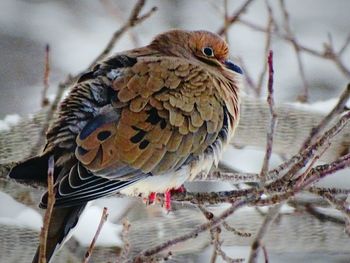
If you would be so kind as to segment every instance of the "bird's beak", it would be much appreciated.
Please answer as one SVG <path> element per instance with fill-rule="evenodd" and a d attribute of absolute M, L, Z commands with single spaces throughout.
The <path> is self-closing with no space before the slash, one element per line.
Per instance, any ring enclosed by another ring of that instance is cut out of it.
<path fill-rule="evenodd" d="M 228 69 L 233 71 L 239 74 L 243 74 L 243 72 L 241 68 L 237 65 L 233 63 L 233 62 L 229 60 L 226 60 L 225 59 L 224 64 Z"/>

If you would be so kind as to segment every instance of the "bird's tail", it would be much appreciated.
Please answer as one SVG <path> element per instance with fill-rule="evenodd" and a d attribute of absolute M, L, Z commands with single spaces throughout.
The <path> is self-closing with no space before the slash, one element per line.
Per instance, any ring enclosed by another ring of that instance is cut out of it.
<path fill-rule="evenodd" d="M 55 206 L 52 212 L 48 229 L 48 233 L 46 245 L 46 262 L 50 262 L 55 253 L 59 248 L 68 238 L 72 229 L 76 226 L 78 220 L 86 205 L 86 204 L 79 205 L 61 208 Z M 28 159 L 14 167 L 12 169 L 9 174 L 9 177 L 21 183 L 32 185 L 38 185 L 47 186 L 48 170 L 48 161 L 51 153 L 45 153 L 45 154 Z M 55 165 L 54 174 L 55 181 L 61 172 L 64 173 L 64 169 Z M 39 246 L 33 259 L 32 263 L 38 263 L 40 259 L 40 250 Z M 70 168 L 68 163 L 65 168 Z"/>
<path fill-rule="evenodd" d="M 46 153 L 46 154 L 39 156 L 34 157 L 26 160 L 13 167 L 9 174 L 9 177 L 21 183 L 33 185 L 40 185 L 47 186 L 48 166 L 48 160 L 50 156 L 50 153 Z M 55 179 L 57 175 L 60 171 L 60 168 L 55 167 L 54 174 Z"/>
<path fill-rule="evenodd" d="M 61 246 L 66 240 L 68 240 L 72 230 L 76 225 L 81 214 L 85 207 L 85 203 L 84 205 L 62 208 L 54 208 L 52 213 L 51 218 L 49 225 L 48 235 L 46 245 L 46 262 L 49 263 L 53 257 L 55 253 Z M 37 250 L 32 262 L 35 263 L 39 263 L 40 253 L 40 247 L 38 246 Z"/>

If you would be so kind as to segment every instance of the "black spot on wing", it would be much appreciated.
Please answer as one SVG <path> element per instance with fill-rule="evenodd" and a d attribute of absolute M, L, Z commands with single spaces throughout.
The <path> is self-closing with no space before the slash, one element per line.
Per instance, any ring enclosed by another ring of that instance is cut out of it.
<path fill-rule="evenodd" d="M 153 125 L 155 125 L 161 121 L 162 119 L 158 114 L 157 110 L 155 108 L 151 108 L 151 109 L 145 112 L 148 114 L 148 119 L 147 117 L 146 122 L 148 122 L 152 124 Z"/>
<path fill-rule="evenodd" d="M 139 130 L 137 134 L 132 137 L 131 137 L 130 141 L 133 143 L 135 143 L 135 144 L 140 142 L 144 137 L 146 135 L 146 131 L 142 130 Z"/>
<path fill-rule="evenodd" d="M 119 113 L 115 111 L 110 111 L 112 112 L 104 113 L 106 114 L 96 116 L 96 117 L 88 122 L 84 127 L 80 133 L 79 138 L 80 140 L 84 140 L 85 139 L 90 135 L 97 129 L 103 125 L 109 123 L 118 121 L 120 116 L 119 117 Z"/>
<path fill-rule="evenodd" d="M 110 137 L 111 133 L 110 131 L 103 131 L 99 132 L 97 136 L 98 140 L 103 141 Z"/>
<path fill-rule="evenodd" d="M 148 115 L 146 122 L 148 122 L 152 124 L 153 125 L 157 125 L 159 122 L 160 124 L 161 129 L 164 129 L 166 127 L 166 123 L 165 119 L 161 118 L 158 113 L 157 110 L 158 109 L 152 108 L 150 110 L 146 111 Z"/>
<path fill-rule="evenodd" d="M 166 127 L 166 123 L 165 119 L 162 119 L 160 125 L 161 129 L 164 129 Z"/>
<path fill-rule="evenodd" d="M 144 149 L 148 146 L 150 142 L 147 140 L 143 140 L 139 145 L 139 149 L 143 150 Z"/>

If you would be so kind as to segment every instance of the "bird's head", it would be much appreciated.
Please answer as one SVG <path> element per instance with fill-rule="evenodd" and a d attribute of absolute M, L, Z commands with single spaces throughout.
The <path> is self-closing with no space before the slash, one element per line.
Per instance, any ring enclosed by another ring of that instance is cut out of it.
<path fill-rule="evenodd" d="M 151 42 L 150 47 L 166 55 L 198 60 L 210 66 L 220 69 L 228 69 L 237 73 L 242 74 L 242 70 L 236 65 L 228 59 L 229 53 L 229 49 L 227 43 L 217 34 L 205 30 L 198 31 L 172 30 L 159 35 Z"/>

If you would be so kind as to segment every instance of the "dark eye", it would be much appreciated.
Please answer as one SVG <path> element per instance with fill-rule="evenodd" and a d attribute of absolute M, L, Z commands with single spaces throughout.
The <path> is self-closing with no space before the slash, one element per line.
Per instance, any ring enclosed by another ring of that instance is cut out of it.
<path fill-rule="evenodd" d="M 214 56 L 214 52 L 212 48 L 210 47 L 206 47 L 204 48 L 203 48 L 202 52 L 204 52 L 202 53 L 208 57 L 212 57 Z"/>

